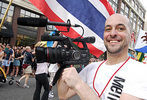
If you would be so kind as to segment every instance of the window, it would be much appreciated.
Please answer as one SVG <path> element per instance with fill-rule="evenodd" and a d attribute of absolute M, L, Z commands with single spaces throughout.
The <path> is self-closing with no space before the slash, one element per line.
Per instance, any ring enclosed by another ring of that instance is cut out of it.
<path fill-rule="evenodd" d="M 136 27 L 136 24 L 134 20 L 133 22 L 133 27 L 134 31 Z"/>
<path fill-rule="evenodd" d="M 135 2 L 134 7 L 134 9 L 137 10 L 137 6 Z"/>
<path fill-rule="evenodd" d="M 125 13 L 127 12 L 123 13 L 127 16 L 125 17 L 129 17 L 129 13 Z"/>
<path fill-rule="evenodd" d="M 9 10 L 8 12 L 8 16 L 13 16 L 13 11 Z"/>
<path fill-rule="evenodd" d="M 134 0 L 132 0 L 132 5 L 134 8 L 135 4 Z"/>
<path fill-rule="evenodd" d="M 40 16 L 34 13 L 27 11 L 23 9 L 21 9 L 20 16 L 23 17 L 38 17 L 39 19 Z"/>
<path fill-rule="evenodd" d="M 21 9 L 21 12 L 20 13 L 25 15 L 25 10 Z"/>
<path fill-rule="evenodd" d="M 135 23 L 137 19 L 137 15 L 135 14 L 134 14 L 134 19 Z"/>
<path fill-rule="evenodd" d="M 131 10 L 131 18 L 133 18 L 133 12 Z"/>
<path fill-rule="evenodd" d="M 127 5 L 125 8 L 125 12 L 128 13 L 129 13 L 129 7 Z"/>
<path fill-rule="evenodd" d="M 8 4 L 0 1 L 0 16 L 1 20 L 4 16 L 4 15 L 6 12 L 8 5 Z M 13 21 L 12 20 L 13 12 L 14 10 L 14 6 L 11 5 L 8 11 L 8 13 L 5 20 L 9 22 Z"/>
<path fill-rule="evenodd" d="M 26 11 L 26 16 L 30 16 L 31 15 L 29 11 Z"/>
<path fill-rule="evenodd" d="M 123 10 L 120 10 L 120 14 L 124 14 Z"/>
<path fill-rule="evenodd" d="M 9 10 L 14 10 L 14 6 L 10 6 Z"/>
<path fill-rule="evenodd" d="M 115 0 L 116 5 L 118 2 L 118 0 Z"/>
<path fill-rule="evenodd" d="M 36 14 L 36 18 L 39 18 L 41 16 L 37 15 Z"/>
<path fill-rule="evenodd" d="M 33 13 L 31 13 L 31 17 L 35 17 L 35 14 Z"/>
<path fill-rule="evenodd" d="M 38 17 L 39 19 L 40 16 L 36 14 L 26 10 L 22 9 L 21 9 L 20 13 L 20 17 Z M 27 28 L 34 29 L 36 30 L 38 27 L 29 27 Z M 25 27 L 25 26 L 24 25 L 24 27 Z"/>
<path fill-rule="evenodd" d="M 142 11 L 141 7 L 139 13 L 141 16 Z"/>
<path fill-rule="evenodd" d="M 113 4 L 112 7 L 115 12 L 117 11 L 117 8 L 115 4 Z"/>
<path fill-rule="evenodd" d="M 137 4 L 136 7 L 137 11 L 139 11 L 139 6 Z"/>
<path fill-rule="evenodd" d="M 137 27 L 137 33 L 138 33 L 140 28 L 138 24 Z"/>
<path fill-rule="evenodd" d="M 5 14 L 6 10 L 7 9 L 3 8 L 1 13 L 4 14 Z"/>
<path fill-rule="evenodd" d="M 2 3 L 2 7 L 5 8 L 9 7 L 8 6 L 8 4 L 4 3 Z"/>
<path fill-rule="evenodd" d="M 124 6 L 125 6 L 124 2 L 121 3 L 121 7 L 124 11 Z"/>
<path fill-rule="evenodd" d="M 0 18 L 1 20 L 4 16 L 2 13 L 0 16 Z"/>
<path fill-rule="evenodd" d="M 145 12 L 143 12 L 143 18 L 145 18 Z"/>
<path fill-rule="evenodd" d="M 142 20 L 140 24 L 141 28 L 142 30 L 143 28 L 143 24 L 144 24 Z"/>
<path fill-rule="evenodd" d="M 141 25 L 141 20 L 140 18 L 138 24 Z"/>

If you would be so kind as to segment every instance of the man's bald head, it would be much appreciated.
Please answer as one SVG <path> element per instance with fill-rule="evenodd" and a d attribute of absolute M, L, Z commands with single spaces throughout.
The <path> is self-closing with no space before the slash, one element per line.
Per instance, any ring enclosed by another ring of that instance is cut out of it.
<path fill-rule="evenodd" d="M 132 27 L 130 26 L 132 26 L 128 18 L 127 17 L 127 16 L 121 14 L 115 13 L 117 14 L 114 14 L 107 18 L 105 25 L 109 22 L 111 21 L 112 23 L 112 20 L 120 20 L 121 23 L 121 21 L 125 23 L 126 23 L 126 24 L 130 31 L 131 34 L 132 32 Z"/>

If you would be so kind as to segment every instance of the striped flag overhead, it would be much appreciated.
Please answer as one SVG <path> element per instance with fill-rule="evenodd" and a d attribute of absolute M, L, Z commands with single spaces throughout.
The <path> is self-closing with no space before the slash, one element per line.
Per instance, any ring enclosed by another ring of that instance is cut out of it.
<path fill-rule="evenodd" d="M 90 49 L 90 53 L 98 57 L 105 51 L 105 47 L 103 42 L 103 38 L 104 26 L 106 18 L 113 14 L 114 12 L 107 0 L 28 0 L 39 9 L 50 21 L 60 22 L 64 22 L 66 23 L 69 18 L 71 22 L 71 24 L 77 24 L 81 25 L 84 29 L 84 33 L 83 37 L 85 37 L 94 36 L 96 39 L 95 43 L 91 44 L 88 43 L 88 48 Z M 78 37 L 82 35 L 82 29 L 72 27 L 69 32 L 63 32 L 64 35 L 69 37 L 74 38 Z M 64 30 L 65 28 L 60 26 L 56 26 L 57 29 L 60 30 Z"/>

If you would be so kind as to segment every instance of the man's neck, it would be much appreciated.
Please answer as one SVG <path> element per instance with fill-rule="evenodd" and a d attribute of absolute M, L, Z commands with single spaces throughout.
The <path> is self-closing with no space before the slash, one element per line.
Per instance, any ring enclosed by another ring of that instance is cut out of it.
<path fill-rule="evenodd" d="M 106 64 L 111 65 L 117 64 L 125 61 L 128 59 L 128 54 L 126 53 L 122 54 L 107 54 L 107 60 Z"/>

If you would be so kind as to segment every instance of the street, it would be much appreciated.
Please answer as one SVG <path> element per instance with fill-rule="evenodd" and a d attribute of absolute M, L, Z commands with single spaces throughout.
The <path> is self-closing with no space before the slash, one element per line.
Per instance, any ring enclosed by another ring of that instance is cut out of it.
<path fill-rule="evenodd" d="M 30 86 L 29 88 L 25 88 L 19 87 L 16 85 L 15 80 L 19 79 L 21 77 L 19 76 L 16 78 L 15 79 L 13 85 L 9 85 L 8 82 L 10 79 L 8 76 L 8 81 L 5 83 L 0 83 L 0 100 L 32 100 L 33 98 L 33 94 L 35 90 L 35 78 L 31 77 L 28 82 L 29 87 Z M 47 100 L 59 100 L 58 98 L 57 89 L 55 85 L 53 88 L 53 89 L 55 96 L 54 98 L 50 99 Z M 78 96 L 75 96 L 70 99 L 68 100 L 80 100 Z M 24 83 L 24 80 L 22 80 L 21 83 Z M 44 91 L 42 87 L 42 92 Z"/>

